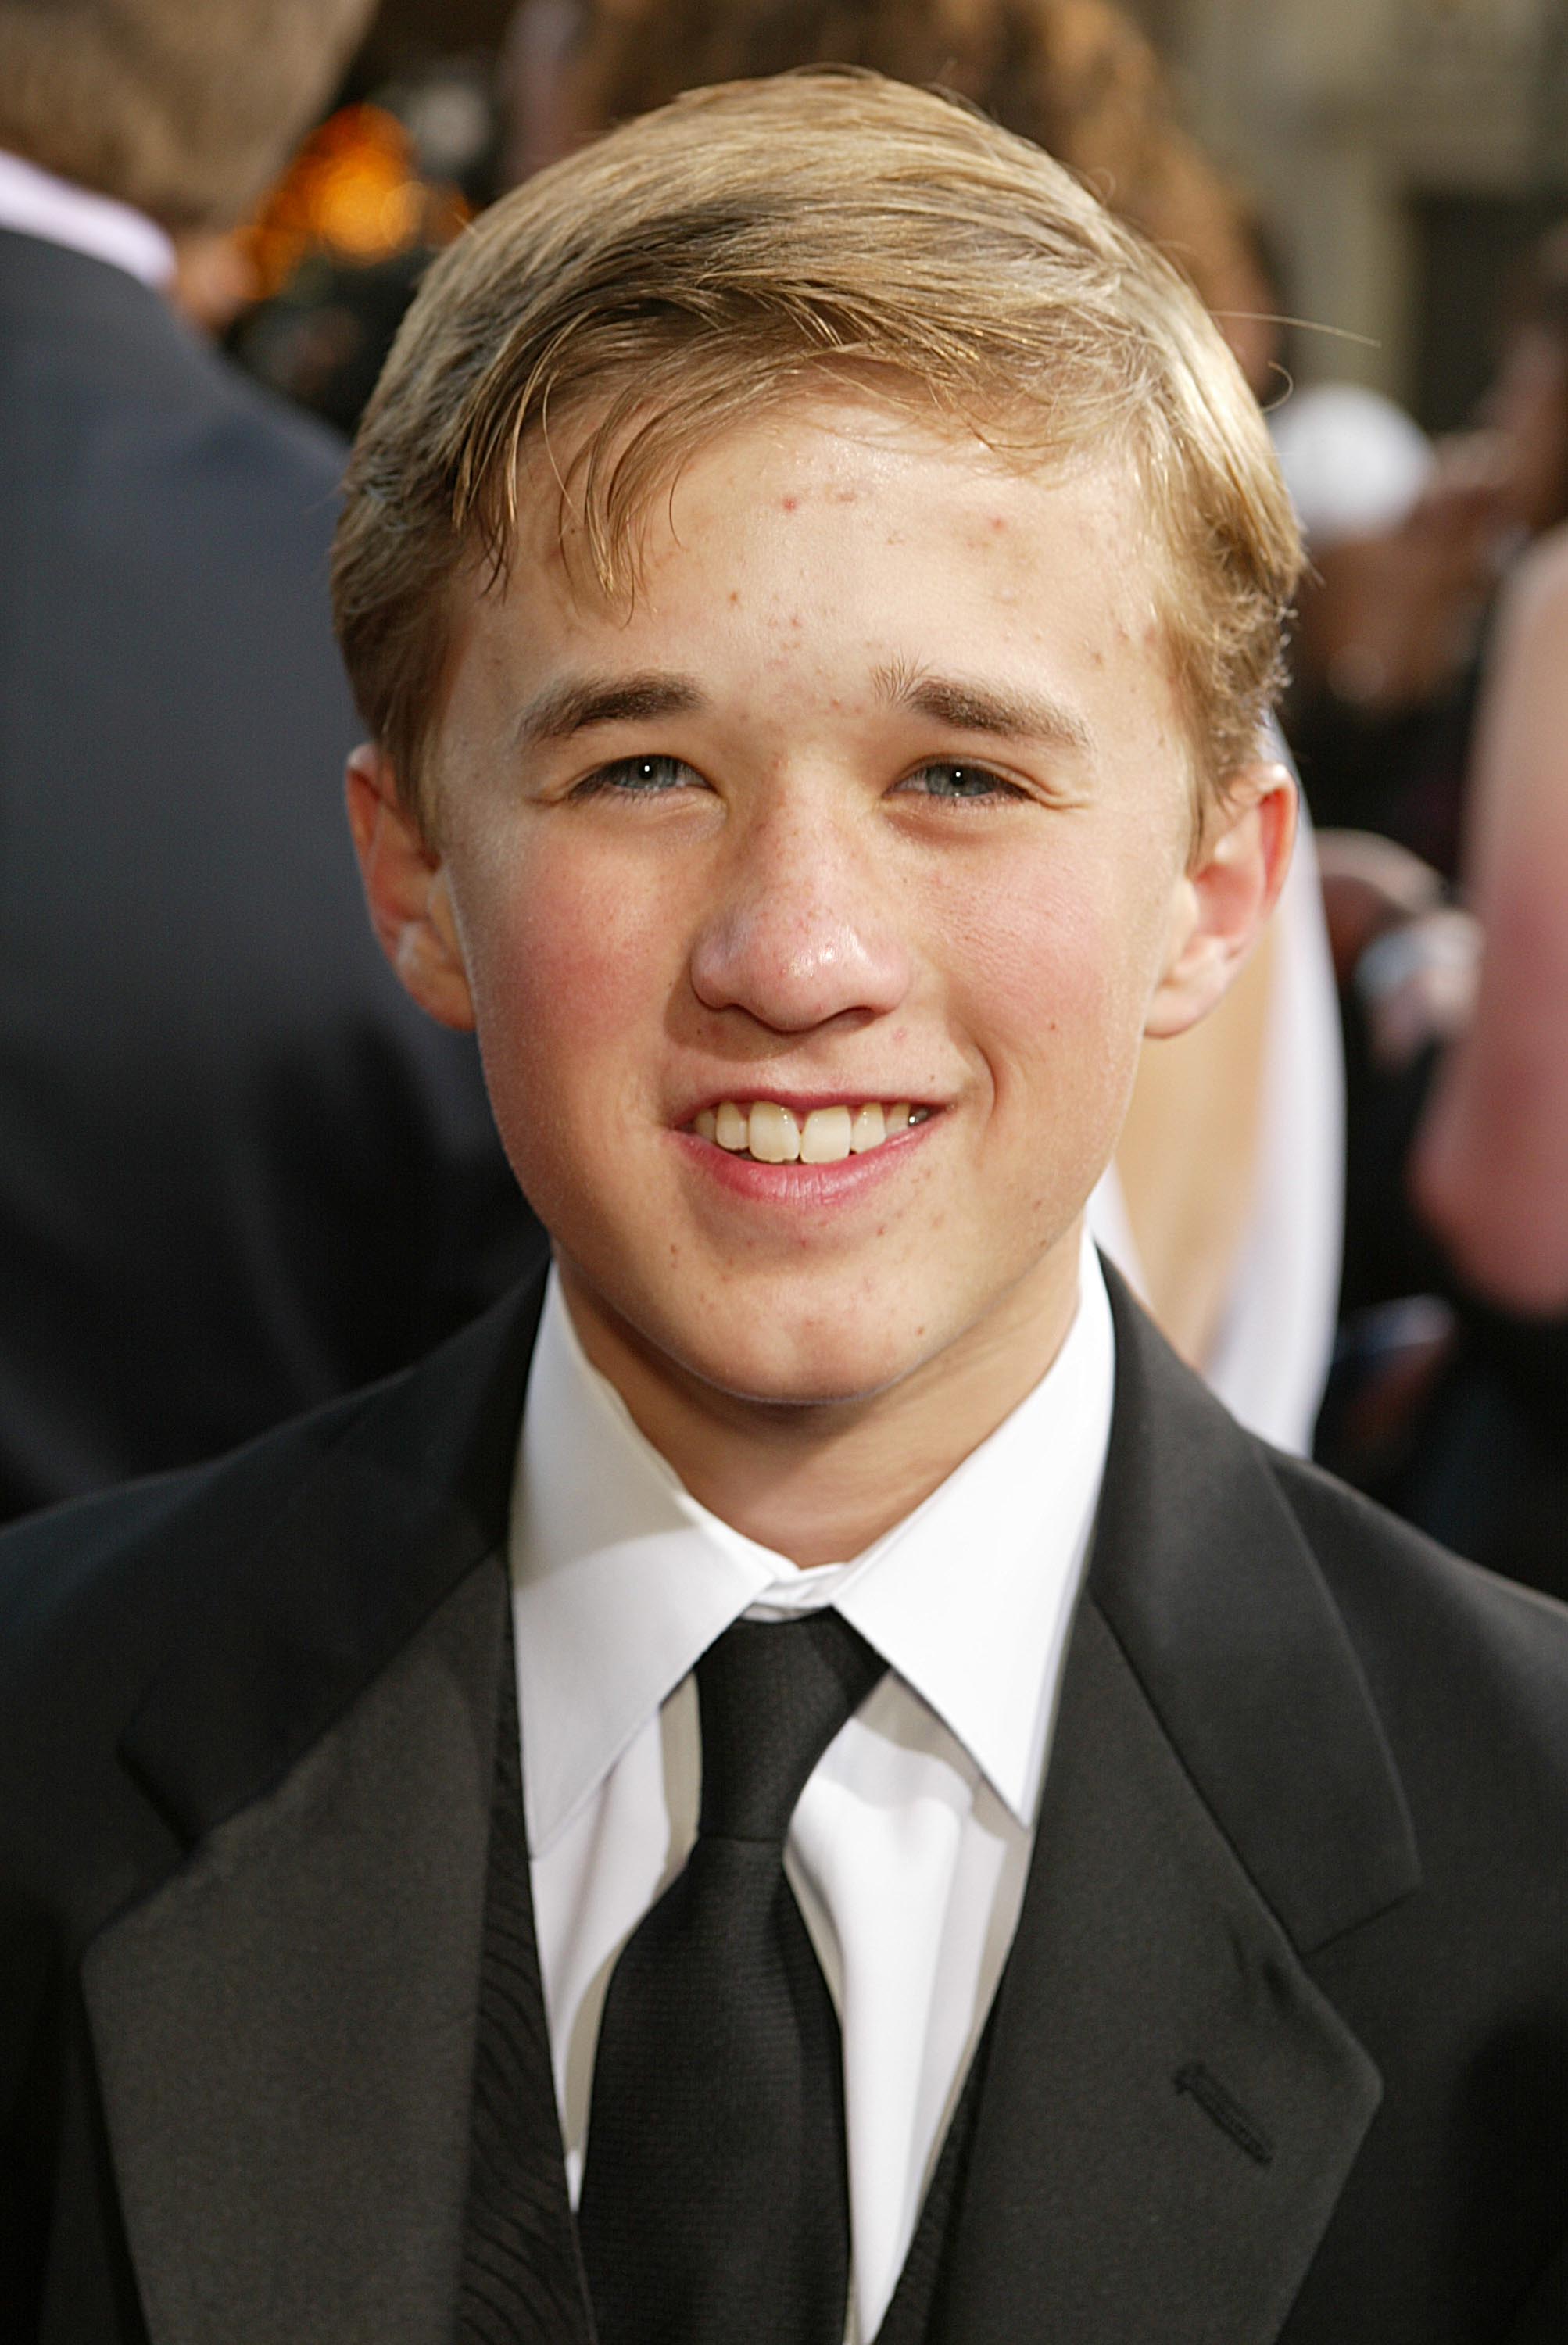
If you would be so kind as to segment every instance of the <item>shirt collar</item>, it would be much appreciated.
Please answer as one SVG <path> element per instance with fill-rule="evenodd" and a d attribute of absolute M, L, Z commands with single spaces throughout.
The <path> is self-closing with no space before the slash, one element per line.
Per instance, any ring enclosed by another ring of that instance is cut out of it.
<path fill-rule="evenodd" d="M 28 234 L 117 267 L 151 288 L 162 288 L 174 277 L 176 250 L 168 234 L 149 218 L 128 205 L 63 179 L 9 151 L 0 150 L 0 228 Z"/>
<path fill-rule="evenodd" d="M 1099 1260 L 1085 1239 L 1075 1320 L 1050 1371 L 1002 1425 L 912 1513 L 850 1564 L 805 1571 L 734 1530 L 696 1502 L 582 1352 L 553 1273 L 529 1378 L 513 1495 L 509 1553 L 516 1613 L 529 1847 L 541 1854 L 710 1643 L 752 1606 L 791 1610 L 830 1600 L 942 1720 L 1023 1823 L 1033 1818 L 1060 1662 L 1097 1504 L 1112 1416 L 1115 1337 Z"/>

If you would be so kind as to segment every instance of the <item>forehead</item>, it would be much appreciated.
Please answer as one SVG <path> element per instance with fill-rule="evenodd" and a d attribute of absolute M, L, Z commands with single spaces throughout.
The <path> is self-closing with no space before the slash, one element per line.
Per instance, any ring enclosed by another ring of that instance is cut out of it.
<path fill-rule="evenodd" d="M 978 438 L 861 403 L 839 402 L 774 412 L 705 442 L 638 516 L 635 566 L 610 590 L 598 579 L 561 486 L 563 448 L 529 447 L 521 471 L 517 539 L 504 580 L 470 601 L 437 757 L 453 781 L 483 761 L 604 756 L 612 723 L 726 772 L 779 768 L 820 752 L 849 769 L 901 756 L 912 715 L 961 746 L 965 734 L 1032 739 L 1086 779 L 1140 772 L 1184 827 L 1191 818 L 1193 760 L 1159 605 L 1160 578 L 1130 464 L 1080 460 L 1026 470 Z"/>
<path fill-rule="evenodd" d="M 556 437 L 531 436 L 520 461 L 516 519 L 500 597 L 583 628 L 638 631 L 673 619 L 686 597 L 725 587 L 738 600 L 763 569 L 776 581 L 795 545 L 814 583 L 845 615 L 859 583 L 886 605 L 888 556 L 902 547 L 916 568 L 901 584 L 898 605 L 942 603 L 955 622 L 969 604 L 1024 596 L 1049 578 L 1078 572 L 1095 580 L 1095 604 L 1117 632 L 1141 634 L 1164 606 L 1168 567 L 1131 452 L 1117 444 L 1031 446 L 1017 430 L 986 432 L 854 388 L 798 395 L 696 442 L 621 502 L 614 489 L 614 472 L 627 452 L 603 443 L 591 413 Z"/>

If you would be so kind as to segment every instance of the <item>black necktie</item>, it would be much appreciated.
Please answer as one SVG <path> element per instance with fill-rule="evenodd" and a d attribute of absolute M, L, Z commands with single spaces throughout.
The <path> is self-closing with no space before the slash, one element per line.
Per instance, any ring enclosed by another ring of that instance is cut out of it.
<path fill-rule="evenodd" d="M 597 2046 L 579 2226 L 600 2345 L 841 2345 L 848 2285 L 849 2228 L 840 2031 L 830 1994 L 782 1866 L 790 1814 L 818 1760 L 885 1669 L 881 1657 L 833 1611 L 779 1623 L 737 1622 L 697 1664 L 703 1752 L 699 1832 L 687 1864 L 626 1944 L 610 1982 Z"/>

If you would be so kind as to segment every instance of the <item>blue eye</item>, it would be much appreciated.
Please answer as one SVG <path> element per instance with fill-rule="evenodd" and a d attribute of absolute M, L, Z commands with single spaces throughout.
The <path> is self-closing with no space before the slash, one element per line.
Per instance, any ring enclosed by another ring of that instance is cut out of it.
<path fill-rule="evenodd" d="M 993 798 L 1020 797 L 1023 793 L 991 770 L 978 766 L 945 760 L 930 762 L 907 777 L 900 787 L 923 796 L 952 802 L 977 802 Z"/>
<path fill-rule="evenodd" d="M 695 778 L 693 771 L 684 761 L 669 756 L 657 755 L 618 760 L 602 766 L 577 784 L 573 794 L 579 797 L 614 791 L 634 796 L 652 796 L 681 787 Z"/>

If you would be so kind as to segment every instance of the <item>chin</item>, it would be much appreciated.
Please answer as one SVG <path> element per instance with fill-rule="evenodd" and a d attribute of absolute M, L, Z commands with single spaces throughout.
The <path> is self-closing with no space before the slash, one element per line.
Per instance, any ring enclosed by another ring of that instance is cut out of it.
<path fill-rule="evenodd" d="M 718 1342 L 716 1330 L 705 1330 L 703 1339 L 686 1352 L 687 1365 L 697 1376 L 734 1398 L 786 1407 L 845 1406 L 868 1399 L 893 1386 L 924 1363 L 928 1346 L 911 1331 L 901 1340 L 899 1330 L 885 1328 L 858 1335 L 840 1326 L 809 1325 L 792 1330 L 774 1323 L 762 1341 L 755 1332 L 732 1343 Z"/>

